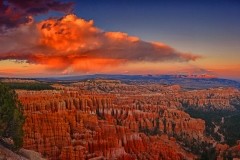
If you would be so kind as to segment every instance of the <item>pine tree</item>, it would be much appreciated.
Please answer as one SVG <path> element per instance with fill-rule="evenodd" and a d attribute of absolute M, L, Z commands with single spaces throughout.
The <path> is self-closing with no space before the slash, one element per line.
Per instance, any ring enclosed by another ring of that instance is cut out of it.
<path fill-rule="evenodd" d="M 0 81 L 0 139 L 5 138 L 9 138 L 13 140 L 14 144 L 12 147 L 16 150 L 22 147 L 23 141 L 23 137 L 24 133 L 22 128 L 24 124 L 25 120 L 25 118 L 23 115 L 23 108 L 22 104 L 18 100 L 16 92 L 13 90 L 11 90 L 2 83 Z"/>

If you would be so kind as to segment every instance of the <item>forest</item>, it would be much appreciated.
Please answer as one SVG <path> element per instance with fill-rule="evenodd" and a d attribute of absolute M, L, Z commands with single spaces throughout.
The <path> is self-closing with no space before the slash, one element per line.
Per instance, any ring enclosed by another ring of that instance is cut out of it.
<path fill-rule="evenodd" d="M 236 145 L 236 141 L 240 139 L 240 112 L 239 110 L 232 112 L 234 111 L 217 110 L 219 111 L 206 111 L 190 109 L 187 109 L 186 111 L 191 117 L 196 118 L 200 118 L 206 121 L 206 126 L 205 132 L 206 136 L 208 136 L 213 137 L 215 140 L 220 141 L 220 137 L 218 134 L 214 133 L 214 129 L 215 125 L 212 123 L 214 123 L 220 126 L 219 132 L 223 134 L 225 137 L 225 143 L 229 145 L 229 146 L 233 146 Z M 221 123 L 222 117 L 224 117 L 224 123 Z"/>
<path fill-rule="evenodd" d="M 56 88 L 52 87 L 50 83 L 37 82 L 31 83 L 15 83 L 10 82 L 6 83 L 3 83 L 11 89 L 17 89 L 32 90 L 52 90 Z"/>

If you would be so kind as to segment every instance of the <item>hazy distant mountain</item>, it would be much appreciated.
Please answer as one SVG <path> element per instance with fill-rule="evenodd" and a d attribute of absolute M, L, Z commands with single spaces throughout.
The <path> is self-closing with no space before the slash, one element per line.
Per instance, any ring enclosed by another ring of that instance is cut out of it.
<path fill-rule="evenodd" d="M 37 78 L 37 80 L 46 81 L 81 81 L 89 79 L 115 79 L 120 80 L 126 83 L 146 83 L 153 82 L 151 83 L 172 84 L 178 84 L 185 88 L 194 89 L 200 89 L 216 87 L 232 87 L 240 89 L 240 82 L 238 81 L 228 79 L 214 78 L 209 78 L 205 77 L 201 78 L 189 77 L 185 75 L 177 75 L 179 76 L 173 75 L 123 75 L 117 74 L 113 75 L 103 74 L 94 74 L 96 75 L 91 75 L 73 76 L 65 77 L 45 78 Z"/>

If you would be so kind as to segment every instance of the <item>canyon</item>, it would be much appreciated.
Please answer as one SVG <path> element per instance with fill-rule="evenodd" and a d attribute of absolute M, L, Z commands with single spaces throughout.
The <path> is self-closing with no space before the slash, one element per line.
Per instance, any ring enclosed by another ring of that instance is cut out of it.
<path fill-rule="evenodd" d="M 24 114 L 26 118 L 23 128 L 24 132 L 24 138 L 23 147 L 20 152 L 26 159 L 31 159 L 28 153 L 30 153 L 39 159 L 64 160 L 87 160 L 115 159 L 122 160 L 163 160 L 204 159 L 205 154 L 209 160 L 212 156 L 219 160 L 229 157 L 234 158 L 240 158 L 240 154 L 239 141 L 235 146 L 231 146 L 224 144 L 224 140 L 218 141 L 211 136 L 206 136 L 206 122 L 200 118 L 192 118 L 188 112 L 189 109 L 199 111 L 204 113 L 213 112 L 229 112 L 234 113 L 239 111 L 240 99 L 240 92 L 234 88 L 224 88 L 190 89 L 184 88 L 177 84 L 171 85 L 147 82 L 139 82 L 133 81 L 126 83 L 120 80 L 96 79 L 91 79 L 83 81 L 58 83 L 50 84 L 53 89 L 43 90 L 31 90 L 17 89 L 18 98 L 23 105 Z M 6 82 L 11 82 L 18 83 L 18 79 L 10 80 Z M 28 84 L 30 81 L 21 80 L 20 83 L 24 83 Z M 210 150 L 214 150 L 214 154 L 209 155 Z M 221 124 L 216 124 L 219 130 Z M 223 136 L 218 130 L 216 133 Z"/>
<path fill-rule="evenodd" d="M 239 103 L 239 93 L 237 89 L 231 88 L 220 88 L 200 90 L 183 91 L 179 85 L 141 84 L 127 84 L 114 80 L 89 80 L 89 81 L 73 83 L 68 85 L 60 84 L 53 85 L 57 90 L 30 91 L 22 90 L 17 90 L 19 100 L 24 106 L 24 113 L 27 117 L 24 127 L 24 141 L 23 148 L 36 151 L 42 154 L 44 158 L 55 160 L 60 159 L 89 159 L 93 160 L 100 159 L 122 159 L 126 160 L 141 159 L 197 159 L 199 155 L 195 154 L 191 146 L 201 146 L 202 143 L 211 144 L 215 142 L 204 135 L 205 125 L 205 120 L 192 118 L 183 110 L 188 107 L 206 110 L 236 110 L 232 103 Z M 203 148 L 199 147 L 200 152 L 203 152 Z"/>

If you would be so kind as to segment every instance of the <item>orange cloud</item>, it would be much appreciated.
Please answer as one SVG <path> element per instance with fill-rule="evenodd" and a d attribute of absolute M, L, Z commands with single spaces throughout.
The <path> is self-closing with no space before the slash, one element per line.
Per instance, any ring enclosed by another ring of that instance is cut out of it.
<path fill-rule="evenodd" d="M 64 71 L 70 68 L 75 71 L 95 71 L 106 68 L 110 66 L 116 66 L 127 63 L 136 62 L 155 62 L 170 61 L 183 62 L 194 61 L 201 56 L 178 52 L 171 47 L 164 44 L 153 42 L 149 43 L 141 40 L 137 37 L 128 36 L 126 33 L 118 32 L 106 32 L 94 26 L 93 20 L 87 21 L 71 14 L 59 19 L 50 19 L 36 23 L 32 23 L 21 27 L 14 31 L 8 32 L 8 34 L 0 36 L 0 48 L 3 48 L 0 52 L 0 60 L 8 59 L 25 60 L 29 63 L 44 64 L 47 69 Z"/>

